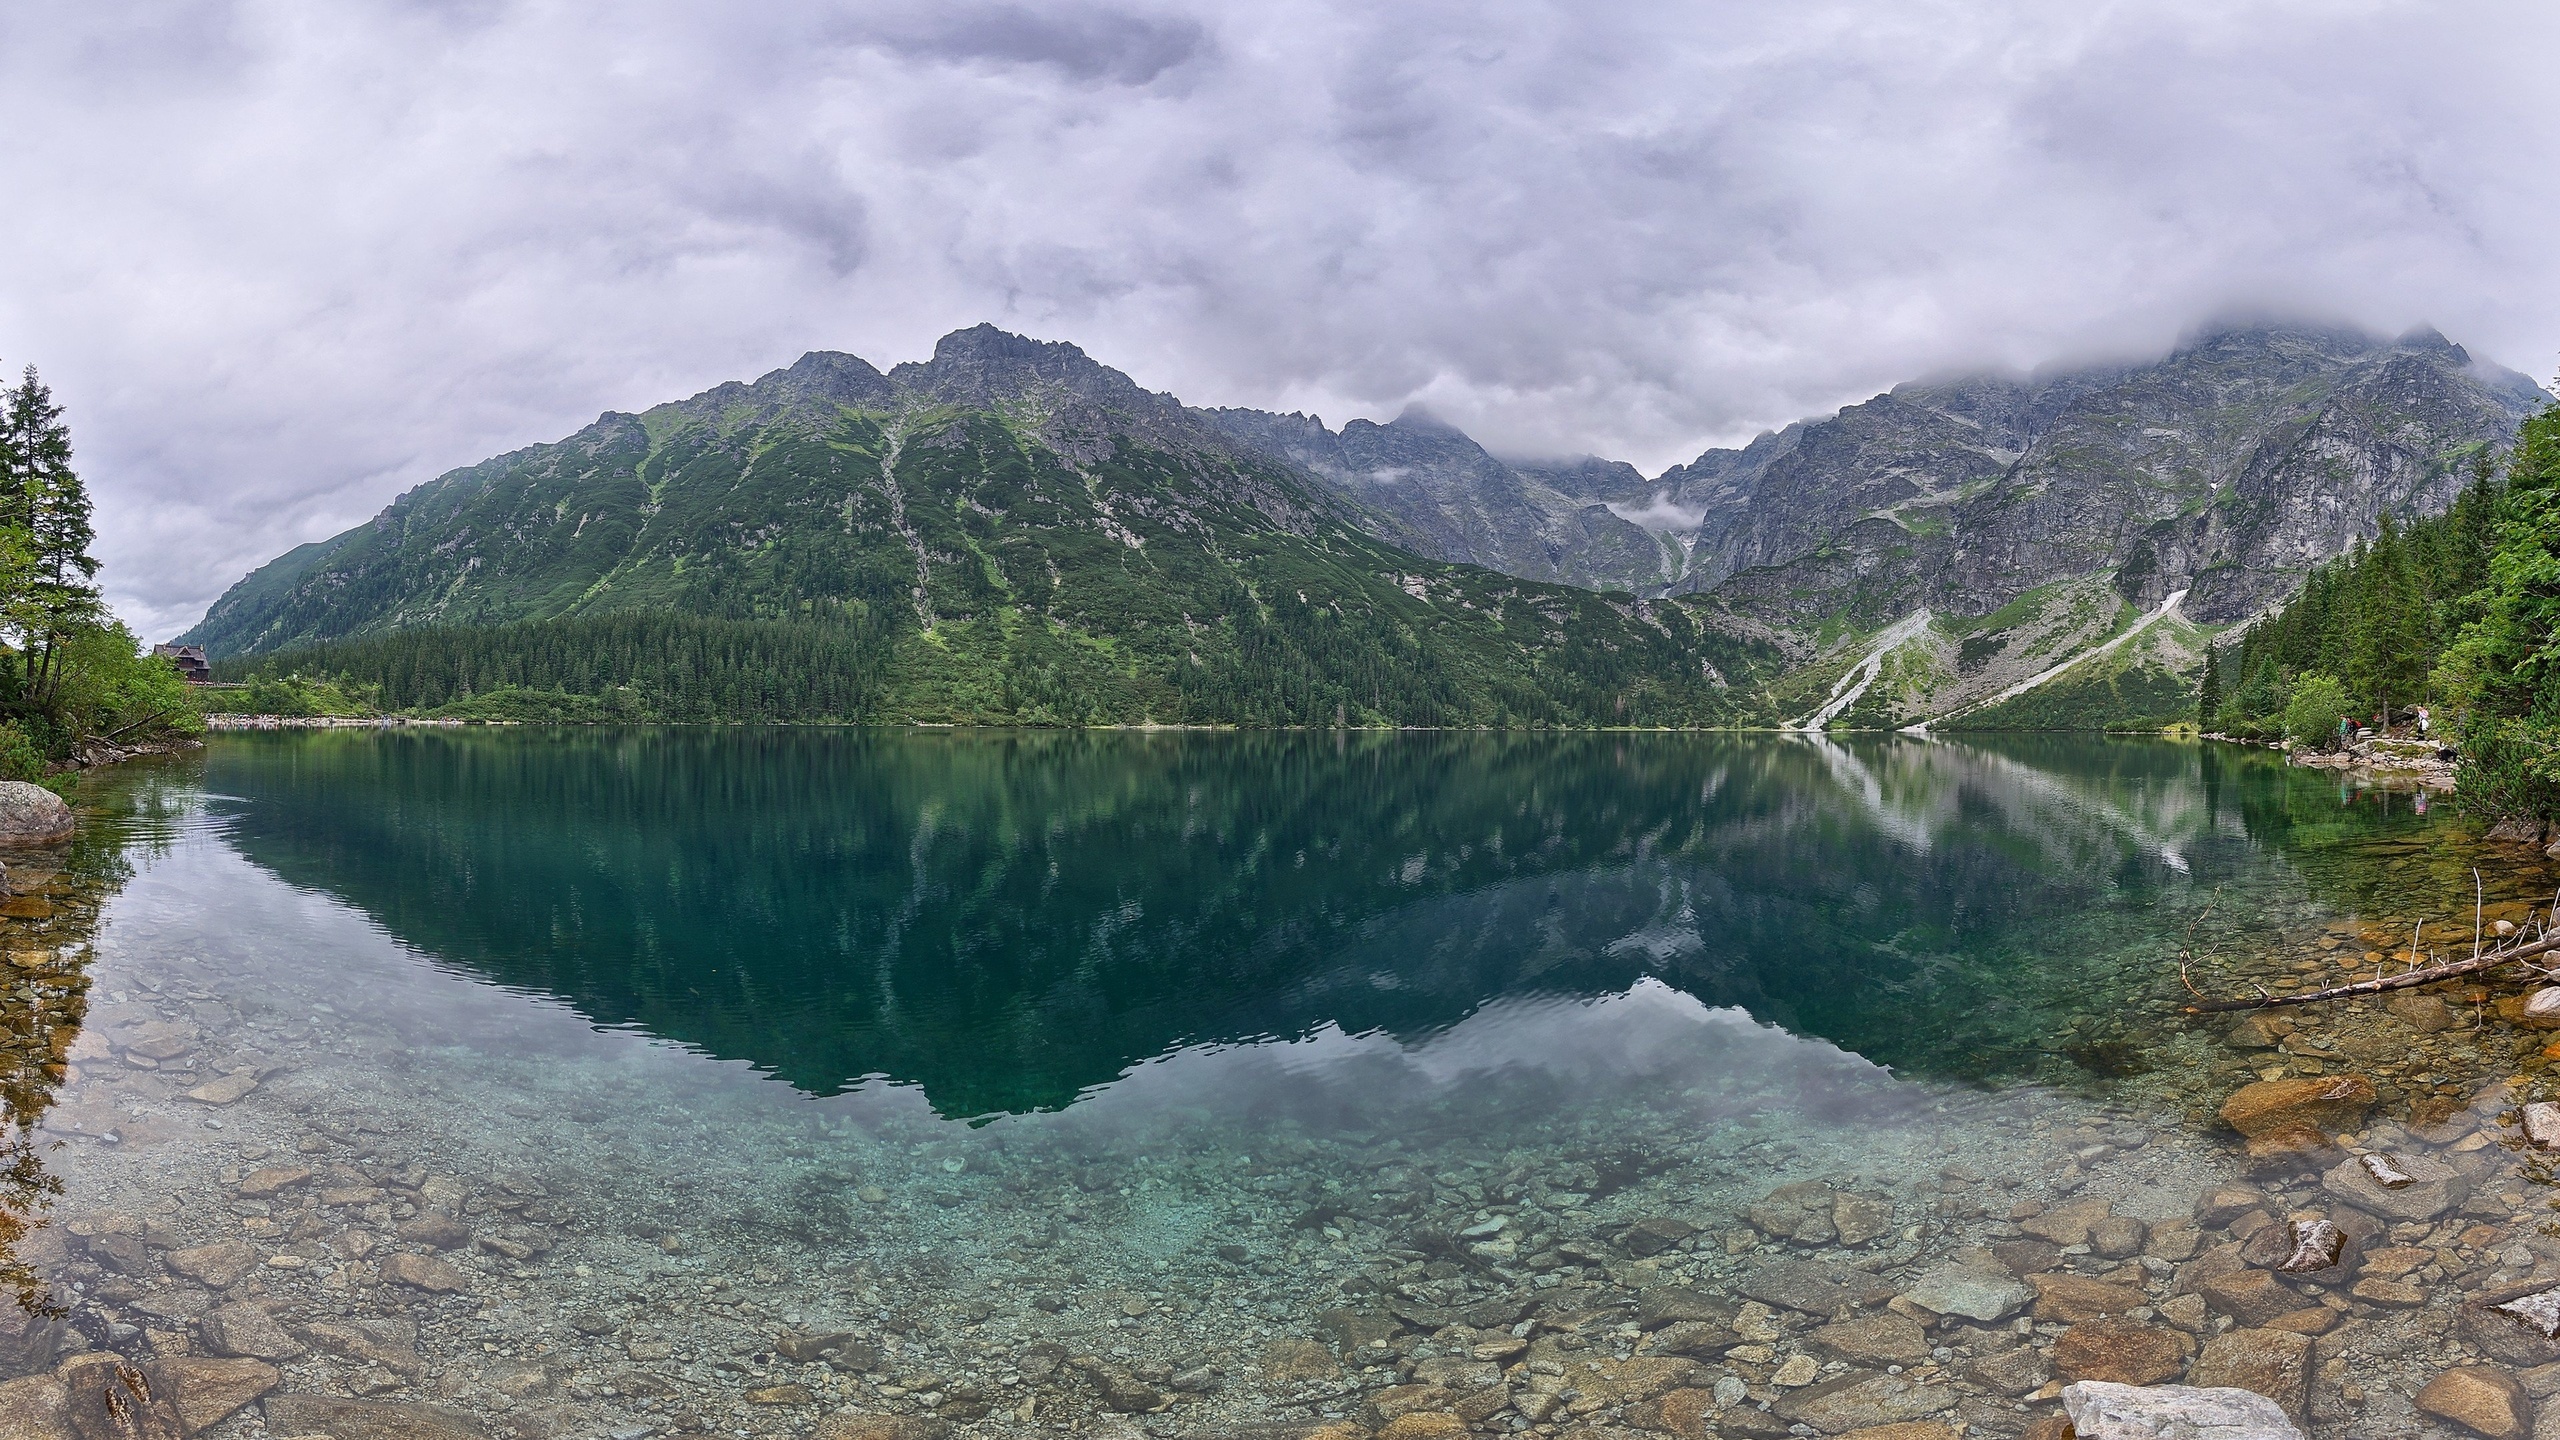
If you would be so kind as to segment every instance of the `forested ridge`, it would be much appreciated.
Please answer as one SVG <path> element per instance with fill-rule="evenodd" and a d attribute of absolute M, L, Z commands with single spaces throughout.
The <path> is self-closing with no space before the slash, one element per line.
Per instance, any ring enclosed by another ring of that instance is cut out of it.
<path fill-rule="evenodd" d="M 2400 717 L 2424 704 L 2432 710 L 2432 730 L 2461 751 L 2459 792 L 2467 805 L 2484 812 L 2560 820 L 2560 407 L 2529 418 L 2501 468 L 2482 462 L 2471 485 L 2447 513 L 2405 524 L 2386 524 L 2377 538 L 2315 572 L 2293 601 L 2212 652 L 2201 684 L 2200 715 L 2207 727 L 2251 737 L 2287 736 L 2303 746 L 2334 744 L 2339 718 Z"/>

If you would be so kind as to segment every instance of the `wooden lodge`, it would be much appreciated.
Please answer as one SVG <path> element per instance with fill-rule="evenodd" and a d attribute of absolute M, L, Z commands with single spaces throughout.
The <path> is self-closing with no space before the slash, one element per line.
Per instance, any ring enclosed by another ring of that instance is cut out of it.
<path fill-rule="evenodd" d="M 188 683 L 201 684 L 211 682 L 210 668 L 205 651 L 202 646 L 158 644 L 153 646 L 152 655 L 168 660 Z"/>

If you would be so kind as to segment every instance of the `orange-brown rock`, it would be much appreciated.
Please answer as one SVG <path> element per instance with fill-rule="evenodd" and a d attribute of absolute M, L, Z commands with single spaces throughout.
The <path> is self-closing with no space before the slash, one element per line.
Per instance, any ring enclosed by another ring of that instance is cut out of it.
<path fill-rule="evenodd" d="M 2308 1427 L 2313 1345 L 2306 1335 L 2271 1328 L 2234 1330 L 2209 1339 L 2185 1383 L 2198 1388 L 2235 1388 L 2248 1390 L 2274 1400 L 2297 1426 Z"/>
<path fill-rule="evenodd" d="M 2220 1109 L 2223 1120 L 2245 1136 L 2259 1137 L 2293 1126 L 2309 1126 L 2329 1133 L 2354 1127 L 2377 1101 L 2376 1091 L 2370 1081 L 2359 1074 L 2257 1081 L 2235 1092 Z"/>
<path fill-rule="evenodd" d="M 2147 1303 L 2141 1292 L 2092 1278 L 2066 1274 L 2036 1275 L 2030 1280 L 2039 1292 L 2033 1315 L 2039 1321 L 2073 1324 L 2115 1315 Z"/>
<path fill-rule="evenodd" d="M 2098 1380 L 2130 1385 L 2147 1385 L 2173 1379 L 2186 1368 L 2189 1339 L 2174 1330 L 2116 1320 L 2095 1320 L 2072 1325 L 2056 1341 L 2053 1353 L 2054 1368 L 2066 1381 Z"/>
<path fill-rule="evenodd" d="M 2327 1132 L 2306 1124 L 2292 1124 L 2250 1137 L 2245 1146 L 2247 1165 L 2251 1173 L 2263 1177 L 2272 1177 L 2303 1170 L 2327 1168 L 2341 1158 L 2341 1152 Z"/>
<path fill-rule="evenodd" d="M 2301 1298 L 2266 1270 L 2244 1269 L 2206 1280 L 2197 1290 L 2213 1310 L 2232 1317 L 2241 1327 L 2261 1328 L 2276 1318 L 2301 1307 Z"/>
<path fill-rule="evenodd" d="M 1716 1433 L 1714 1417 L 1718 1408 L 1712 1390 L 1692 1387 L 1670 1390 L 1659 1399 L 1657 1410 L 1661 1428 L 1685 1440 L 1714 1440 Z"/>
<path fill-rule="evenodd" d="M 2533 1429 L 2532 1405 L 2525 1389 L 2514 1376 L 2493 1367 L 2481 1366 L 2450 1370 L 2438 1376 L 2414 1397 L 2419 1409 L 2492 1440 L 2523 1440 Z"/>

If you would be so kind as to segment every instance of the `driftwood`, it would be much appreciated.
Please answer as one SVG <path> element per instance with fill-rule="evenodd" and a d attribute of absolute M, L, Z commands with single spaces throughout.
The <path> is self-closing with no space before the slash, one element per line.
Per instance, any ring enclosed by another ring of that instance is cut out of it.
<path fill-rule="evenodd" d="M 2475 936 L 2472 955 L 2467 959 L 2408 970 L 2400 973 L 2299 994 L 2278 996 L 2261 988 L 2255 998 L 2218 1001 L 2206 1000 L 2186 977 L 2189 956 L 2182 950 L 2180 964 L 2182 980 L 2198 1002 L 2182 1007 L 2182 1014 L 2220 1013 L 2309 1004 L 2407 989 L 2485 972 L 2560 951 L 2560 933 L 2545 933 L 2530 939 L 2522 937 L 2504 949 L 2481 950 L 2479 879 L 2475 870 Z M 2417 954 L 2418 932 L 2413 930 L 2410 954 Z M 2554 899 L 2554 922 L 2560 922 L 2560 899 Z"/>

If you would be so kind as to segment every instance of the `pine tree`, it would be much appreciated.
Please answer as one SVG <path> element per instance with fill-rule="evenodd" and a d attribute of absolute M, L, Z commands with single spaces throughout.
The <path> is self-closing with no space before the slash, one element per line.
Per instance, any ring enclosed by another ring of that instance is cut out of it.
<path fill-rule="evenodd" d="M 31 364 L 0 406 L 0 428 L 6 431 L 7 484 L 0 491 L 0 531 L 10 532 L 6 546 L 18 553 L 0 556 L 0 565 L 14 569 L 4 619 L 20 639 L 25 691 L 41 701 L 49 698 L 60 679 L 55 664 L 63 638 L 76 627 L 97 623 L 101 615 L 100 593 L 93 582 L 99 563 L 89 552 L 95 538 L 86 488 L 73 466 L 69 430 L 60 407 Z"/>
<path fill-rule="evenodd" d="M 2209 643 L 2205 648 L 2205 661 L 2199 690 L 2198 713 L 2200 727 L 2209 730 L 2213 728 L 2216 718 L 2222 707 L 2222 688 L 2217 650 Z"/>

